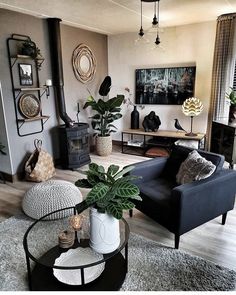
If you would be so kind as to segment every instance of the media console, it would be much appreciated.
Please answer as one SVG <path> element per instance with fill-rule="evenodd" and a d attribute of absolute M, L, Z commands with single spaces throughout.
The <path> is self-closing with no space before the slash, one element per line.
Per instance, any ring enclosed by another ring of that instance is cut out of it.
<path fill-rule="evenodd" d="M 122 131 L 122 153 L 142 155 L 145 155 L 146 150 L 151 147 L 155 146 L 159 147 L 163 147 L 167 149 L 171 149 L 171 147 L 175 141 L 180 140 L 184 140 L 188 141 L 193 140 L 197 142 L 197 146 L 200 150 L 205 148 L 205 133 L 198 133 L 197 136 L 186 136 L 184 131 L 177 131 L 159 130 L 155 132 L 146 132 L 142 129 L 127 129 Z"/>

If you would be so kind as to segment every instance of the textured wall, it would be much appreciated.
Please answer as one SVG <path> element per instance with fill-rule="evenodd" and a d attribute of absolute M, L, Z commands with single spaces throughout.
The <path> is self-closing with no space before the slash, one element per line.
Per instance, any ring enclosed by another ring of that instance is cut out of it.
<path fill-rule="evenodd" d="M 59 154 L 58 151 L 57 138 L 55 135 L 55 127 L 58 123 L 58 119 L 56 111 L 56 105 L 52 91 L 49 99 L 42 97 L 42 103 L 43 113 L 51 117 L 44 126 L 45 128 L 43 132 L 38 134 L 24 137 L 18 137 L 17 132 L 14 111 L 13 97 L 11 88 L 10 73 L 7 54 L 6 40 L 13 33 L 28 35 L 37 45 L 40 48 L 45 60 L 39 73 L 40 77 L 40 84 L 43 85 L 46 79 L 51 78 L 51 70 L 49 48 L 47 24 L 46 20 L 2 9 L 0 9 L 0 80 L 2 83 L 2 89 L 6 115 L 6 120 L 7 124 L 6 128 L 9 138 L 9 151 L 11 155 L 13 165 L 12 170 L 12 174 L 22 170 L 25 155 L 33 150 L 33 139 L 38 138 L 43 140 L 43 147 L 57 158 Z M 65 92 L 67 112 L 72 119 L 76 119 L 77 102 L 81 101 L 81 107 L 87 95 L 86 86 L 92 91 L 96 91 L 103 79 L 107 74 L 107 36 L 68 26 L 61 25 L 61 37 L 63 57 Z M 71 58 L 73 50 L 79 43 L 85 43 L 92 49 L 98 61 L 98 66 L 96 75 L 93 81 L 85 85 L 75 79 L 71 64 Z M 9 166 L 0 163 L 0 171 L 9 173 Z M 82 110 L 80 118 L 82 122 L 88 121 L 86 112 Z M 33 123 L 25 123 L 24 128 L 30 130 L 32 129 Z M 2 118 L 0 118 L 1 127 L 2 125 Z"/>
<path fill-rule="evenodd" d="M 135 92 L 135 69 L 140 68 L 189 65 L 196 64 L 196 73 L 195 96 L 202 100 L 204 107 L 204 112 L 198 117 L 194 118 L 193 129 L 197 132 L 206 132 L 207 116 L 210 97 L 212 68 L 215 38 L 216 22 L 208 22 L 204 23 L 167 28 L 166 27 L 161 35 L 161 46 L 157 49 L 153 49 L 154 41 L 154 36 L 146 35 L 150 40 L 149 46 L 143 45 L 134 45 L 134 40 L 137 39 L 137 34 L 132 33 L 109 36 L 108 41 L 108 52 L 109 74 L 111 75 L 113 83 L 113 93 L 124 91 L 124 87 L 129 87 L 134 94 Z M 178 118 L 183 126 L 186 130 L 190 130 L 190 119 L 182 114 L 181 106 L 167 105 L 147 105 L 144 110 L 140 111 L 140 126 L 144 116 L 153 110 L 159 115 L 162 123 L 159 129 L 168 130 L 174 130 L 174 118 Z M 127 107 L 123 106 L 123 112 L 124 116 L 123 120 L 119 120 L 116 125 L 120 131 L 112 136 L 119 141 L 121 129 L 130 127 L 130 114 L 132 108 L 127 109 Z"/>

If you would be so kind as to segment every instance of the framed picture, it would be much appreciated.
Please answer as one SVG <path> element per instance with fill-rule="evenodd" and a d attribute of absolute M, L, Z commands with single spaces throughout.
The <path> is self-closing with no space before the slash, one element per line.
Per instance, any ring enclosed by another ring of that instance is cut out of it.
<path fill-rule="evenodd" d="M 32 69 L 32 65 L 30 64 L 24 64 L 20 63 L 18 64 L 19 68 L 19 71 L 20 85 L 25 86 L 29 86 L 33 85 L 33 80 Z"/>
<path fill-rule="evenodd" d="M 136 70 L 136 78 L 135 76 L 136 86 L 135 90 L 136 94 L 136 104 L 157 104 L 178 105 L 182 105 L 185 100 L 190 97 L 194 96 L 195 79 L 196 71 L 196 66 L 187 66 L 185 67 L 177 67 L 161 68 L 139 69 Z"/>

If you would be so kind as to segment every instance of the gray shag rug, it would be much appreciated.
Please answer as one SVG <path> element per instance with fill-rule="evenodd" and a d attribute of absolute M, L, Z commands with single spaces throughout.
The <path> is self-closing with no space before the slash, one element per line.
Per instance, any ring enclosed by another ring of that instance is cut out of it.
<path fill-rule="evenodd" d="M 135 234 L 130 234 L 129 245 L 129 270 L 121 290 L 124 291 L 220 291 L 235 290 L 236 272 L 205 260 L 195 256 L 190 255 L 180 250 L 176 250 L 162 245 Z M 28 290 L 27 279 L 27 273 L 25 260 L 25 256 L 22 243 L 24 233 L 32 222 L 31 219 L 22 214 L 11 218 L 5 221 L 0 223 L 0 234 L 1 238 L 0 243 L 0 291 L 23 291 Z M 46 221 L 37 227 L 31 238 L 32 244 L 29 245 L 34 255 L 42 255 L 44 251 L 55 245 L 57 239 L 58 231 L 65 228 L 67 220 L 56 221 Z M 37 249 L 34 244 L 35 235 L 37 235 Z M 47 239 L 50 232 L 51 239 Z"/>

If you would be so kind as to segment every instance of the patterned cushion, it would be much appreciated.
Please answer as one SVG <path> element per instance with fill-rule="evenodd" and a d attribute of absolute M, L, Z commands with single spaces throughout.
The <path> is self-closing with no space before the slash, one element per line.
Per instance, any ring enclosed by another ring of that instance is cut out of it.
<path fill-rule="evenodd" d="M 208 177 L 215 171 L 216 167 L 211 161 L 208 161 L 204 158 L 195 150 L 190 153 L 189 154 L 185 161 L 181 164 L 178 172 L 176 176 L 176 182 L 179 184 L 183 184 L 198 180 L 204 179 Z"/>
<path fill-rule="evenodd" d="M 74 206 L 82 201 L 82 195 L 79 189 L 73 184 L 69 182 L 60 180 L 49 180 L 44 182 L 37 184 L 27 191 L 23 199 L 22 208 L 26 215 L 27 215 L 34 219 L 38 219 L 47 214 L 56 210 L 60 209 Z M 52 219 L 58 219 L 63 218 L 69 216 L 73 214 L 73 209 L 69 210 L 65 210 L 51 215 L 46 218 L 47 220 Z"/>

